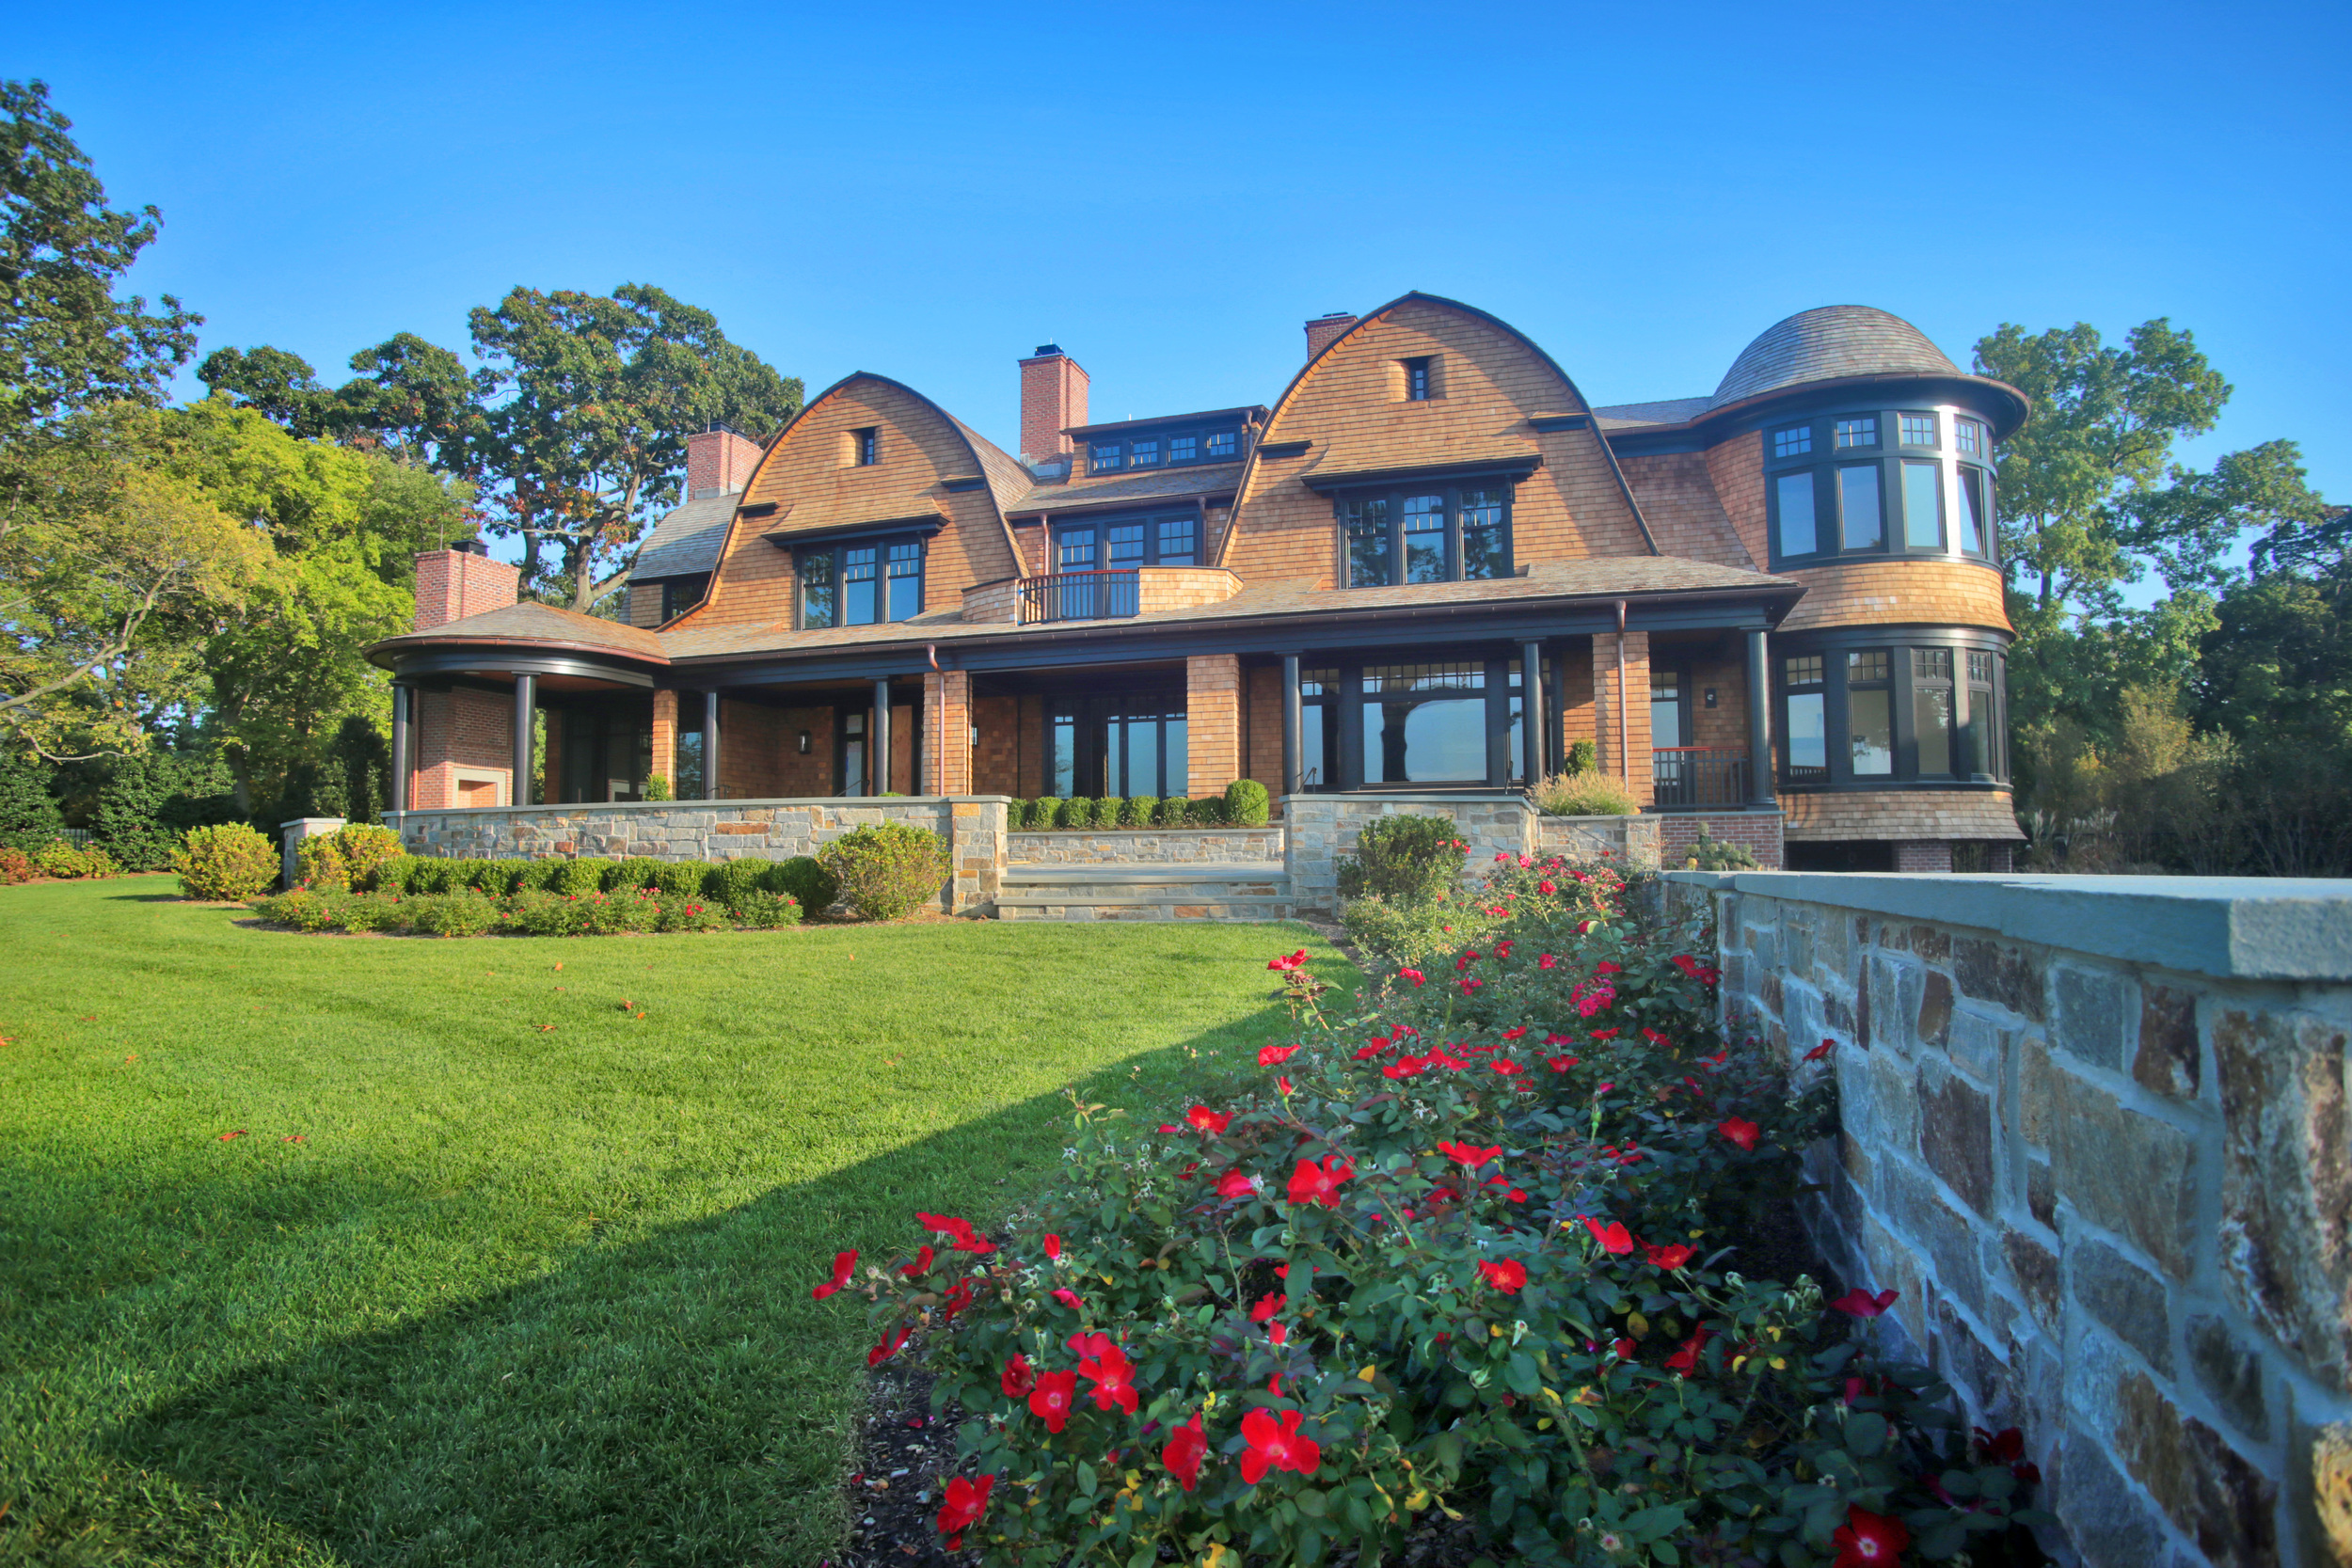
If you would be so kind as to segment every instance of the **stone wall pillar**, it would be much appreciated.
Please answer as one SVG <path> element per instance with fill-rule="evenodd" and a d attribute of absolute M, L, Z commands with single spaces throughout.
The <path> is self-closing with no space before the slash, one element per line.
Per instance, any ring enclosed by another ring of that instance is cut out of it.
<path fill-rule="evenodd" d="M 326 835 L 346 825 L 347 818 L 325 817 L 305 817 L 282 823 L 281 874 L 283 886 L 291 888 L 295 884 L 298 874 L 298 846 L 307 839 Z"/>
<path fill-rule="evenodd" d="M 676 748 L 679 711 L 677 691 L 673 689 L 659 689 L 652 694 L 651 752 L 650 770 L 667 780 L 674 797 L 677 792 Z M 550 713 L 548 751 L 554 752 L 554 716 Z M 559 798 L 551 790 L 546 797 L 550 802 Z"/>
<path fill-rule="evenodd" d="M 917 792 L 926 795 L 965 795 L 973 792 L 971 736 L 973 721 L 969 672 L 958 670 L 928 672 L 923 676 L 921 747 L 922 777 Z"/>
<path fill-rule="evenodd" d="M 1240 666 L 1238 655 L 1211 655 L 1187 657 L 1187 792 L 1191 797 L 1218 796 L 1240 775 Z"/>
<path fill-rule="evenodd" d="M 1647 632 L 1598 633 L 1592 639 L 1591 687 L 1600 772 L 1625 780 L 1645 807 L 1652 800 L 1651 730 L 1649 713 L 1649 641 Z M 1624 647 L 1622 721 L 1621 728 L 1618 657 L 1620 641 Z"/>
<path fill-rule="evenodd" d="M 994 913 L 994 901 L 1001 888 L 1009 847 L 1009 799 L 1002 797 L 952 799 L 947 805 L 952 870 L 946 895 L 947 912 L 967 915 L 987 915 Z"/>

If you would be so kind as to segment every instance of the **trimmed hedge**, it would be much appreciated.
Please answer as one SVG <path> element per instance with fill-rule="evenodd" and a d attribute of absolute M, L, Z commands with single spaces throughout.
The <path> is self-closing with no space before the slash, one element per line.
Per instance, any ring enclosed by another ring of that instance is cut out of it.
<path fill-rule="evenodd" d="M 951 872 L 951 854 L 946 841 L 928 830 L 902 823 L 886 823 L 860 828 L 824 847 L 818 858 L 818 866 L 838 879 L 841 895 L 854 912 L 868 920 L 888 921 L 903 917 L 936 895 Z"/>
<path fill-rule="evenodd" d="M 185 896 L 207 901 L 246 900 L 267 890 L 279 877 L 279 857 L 269 841 L 248 825 L 240 823 L 190 829 L 182 845 L 170 854 Z M 45 867 L 53 851 L 65 846 L 45 846 L 40 856 Z"/>

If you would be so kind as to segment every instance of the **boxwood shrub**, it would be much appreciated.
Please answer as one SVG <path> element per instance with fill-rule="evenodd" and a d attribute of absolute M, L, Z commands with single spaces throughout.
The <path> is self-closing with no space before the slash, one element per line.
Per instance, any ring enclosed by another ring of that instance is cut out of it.
<path fill-rule="evenodd" d="M 234 901 L 249 899 L 270 888 L 279 877 L 279 856 L 266 838 L 246 824 L 232 823 L 192 829 L 170 858 L 186 897 L 210 901 Z"/>
<path fill-rule="evenodd" d="M 779 863 L 760 882 L 765 890 L 791 896 L 803 913 L 821 913 L 832 907 L 840 897 L 840 881 L 817 860 L 807 856 L 799 856 Z"/>
<path fill-rule="evenodd" d="M 821 867 L 839 880 L 840 895 L 852 911 L 867 920 L 886 921 L 900 918 L 936 895 L 952 870 L 947 843 L 933 832 L 908 824 L 892 822 L 860 828 L 824 847 L 817 858 Z"/>
<path fill-rule="evenodd" d="M 1270 817 L 1270 798 L 1264 784 L 1250 779 L 1240 779 L 1229 784 L 1224 793 L 1223 803 L 1226 816 L 1231 824 L 1245 827 L 1263 827 Z"/>

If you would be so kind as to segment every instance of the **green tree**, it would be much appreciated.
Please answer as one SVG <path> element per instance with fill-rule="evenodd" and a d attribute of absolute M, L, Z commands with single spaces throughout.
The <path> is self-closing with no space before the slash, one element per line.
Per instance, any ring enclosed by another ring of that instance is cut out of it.
<path fill-rule="evenodd" d="M 116 284 L 159 231 L 161 215 L 151 204 L 135 212 L 113 210 L 88 159 L 69 134 L 72 123 L 54 109 L 44 82 L 0 81 L 0 436 L 93 404 L 125 398 L 154 403 L 195 347 L 194 328 L 202 322 L 168 294 L 154 312 L 140 296 L 117 297 Z"/>
<path fill-rule="evenodd" d="M 29 849 L 56 840 L 65 823 L 56 796 L 51 787 L 55 770 L 13 751 L 0 750 L 0 846 Z"/>

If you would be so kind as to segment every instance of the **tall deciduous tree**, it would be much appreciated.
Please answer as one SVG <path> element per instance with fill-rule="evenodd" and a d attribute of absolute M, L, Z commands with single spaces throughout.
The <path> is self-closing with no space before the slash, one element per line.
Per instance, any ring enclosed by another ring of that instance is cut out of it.
<path fill-rule="evenodd" d="M 161 215 L 152 205 L 134 211 L 112 210 L 88 159 L 69 134 L 72 122 L 55 110 L 43 82 L 0 81 L 0 436 L 94 403 L 126 398 L 153 403 L 195 347 L 194 328 L 202 321 L 167 294 L 152 311 L 139 295 L 117 296 L 117 282 L 159 231 Z"/>

